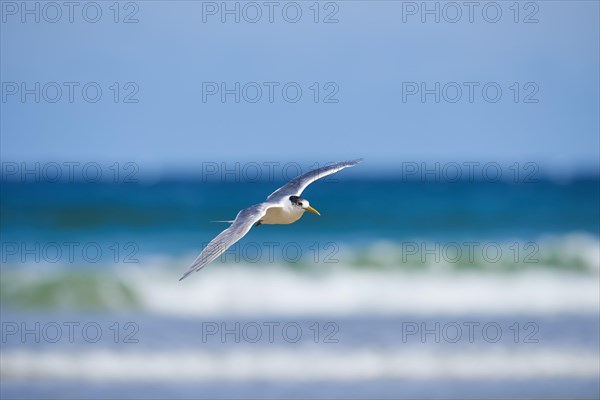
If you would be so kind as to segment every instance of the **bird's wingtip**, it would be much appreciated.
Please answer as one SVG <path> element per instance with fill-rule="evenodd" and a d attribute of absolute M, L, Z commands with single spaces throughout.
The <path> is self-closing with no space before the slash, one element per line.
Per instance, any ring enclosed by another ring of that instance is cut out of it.
<path fill-rule="evenodd" d="M 194 270 L 190 270 L 184 274 L 179 280 L 179 282 L 183 281 L 186 278 L 193 272 L 194 272 Z"/>

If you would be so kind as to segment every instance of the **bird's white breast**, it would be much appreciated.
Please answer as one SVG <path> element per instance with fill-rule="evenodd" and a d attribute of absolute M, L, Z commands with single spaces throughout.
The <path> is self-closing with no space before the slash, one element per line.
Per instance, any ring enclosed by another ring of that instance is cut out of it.
<path fill-rule="evenodd" d="M 268 209 L 266 214 L 261 220 L 261 224 L 290 224 L 295 222 L 301 218 L 305 210 L 289 207 L 273 207 Z"/>

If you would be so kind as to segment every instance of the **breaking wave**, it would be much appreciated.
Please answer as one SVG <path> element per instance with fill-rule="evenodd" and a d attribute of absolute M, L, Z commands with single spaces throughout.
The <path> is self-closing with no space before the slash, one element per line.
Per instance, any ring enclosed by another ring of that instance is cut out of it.
<path fill-rule="evenodd" d="M 73 380 L 130 382 L 135 381 L 156 382 L 273 380 L 284 381 L 366 381 L 380 379 L 445 379 L 521 379 L 544 378 L 593 378 L 599 375 L 598 353 L 549 350 L 519 351 L 504 350 L 449 352 L 419 351 L 402 351 L 386 349 L 362 348 L 352 350 L 337 351 L 309 350 L 250 350 L 226 352 L 211 352 L 192 350 L 173 352 L 121 352 L 104 350 L 76 352 L 54 351 L 43 352 L 18 350 L 2 353 L 1 379 L 69 379 Z"/>
<path fill-rule="evenodd" d="M 154 313 L 185 315 L 254 315 L 258 314 L 297 315 L 331 315 L 421 313 L 577 313 L 598 312 L 600 308 L 598 281 L 600 266 L 600 243 L 597 238 L 583 235 L 539 239 L 538 263 L 493 262 L 480 258 L 468 263 L 423 259 L 417 253 L 406 259 L 406 248 L 390 242 L 378 242 L 363 248 L 342 247 L 338 263 L 287 262 L 280 260 L 270 263 L 214 263 L 182 282 L 177 282 L 193 255 L 181 257 L 155 256 L 139 264 L 97 266 L 93 268 L 77 268 L 72 266 L 38 265 L 3 266 L 0 287 L 2 306 L 29 309 L 139 309 Z M 502 248 L 508 248 L 513 244 L 505 243 Z M 436 245 L 426 244 L 431 249 Z"/>

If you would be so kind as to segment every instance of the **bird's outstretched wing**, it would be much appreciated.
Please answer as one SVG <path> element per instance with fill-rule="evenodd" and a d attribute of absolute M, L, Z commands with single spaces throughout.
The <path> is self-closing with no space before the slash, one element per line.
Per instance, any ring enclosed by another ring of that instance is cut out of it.
<path fill-rule="evenodd" d="M 208 244 L 196 259 L 185 274 L 180 278 L 180 282 L 193 272 L 198 271 L 224 253 L 227 249 L 238 241 L 247 234 L 254 224 L 258 222 L 266 213 L 267 209 L 274 206 L 266 203 L 260 203 L 240 211 L 232 225 L 223 231 Z"/>
<path fill-rule="evenodd" d="M 362 161 L 362 159 L 357 159 L 357 160 L 341 162 L 336 163 L 313 170 L 305 174 L 295 178 L 271 194 L 266 200 L 275 202 L 290 196 L 300 196 L 307 186 L 317 180 L 337 172 L 343 169 L 354 166 Z"/>

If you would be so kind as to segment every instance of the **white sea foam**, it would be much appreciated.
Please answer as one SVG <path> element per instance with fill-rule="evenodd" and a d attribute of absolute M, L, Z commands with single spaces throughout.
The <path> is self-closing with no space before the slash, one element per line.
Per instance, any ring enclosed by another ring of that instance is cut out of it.
<path fill-rule="evenodd" d="M 197 315 L 231 314 L 244 315 L 268 314 L 285 315 L 336 315 L 375 314 L 388 315 L 412 313 L 429 314 L 463 314 L 467 313 L 514 314 L 598 313 L 600 309 L 599 273 L 600 269 L 600 241 L 590 235 L 570 234 L 559 237 L 544 237 L 539 240 L 540 262 L 532 265 L 519 266 L 508 272 L 495 266 L 460 271 L 454 268 L 418 266 L 414 268 L 399 268 L 392 263 L 386 268 L 351 268 L 343 259 L 337 264 L 321 264 L 301 271 L 284 265 L 211 265 L 180 283 L 175 279 L 173 270 L 140 268 L 122 271 L 120 279 L 132 289 L 145 309 L 158 313 Z M 399 246 L 384 246 L 386 250 L 376 243 L 372 246 L 383 260 L 392 259 Z M 579 270 L 561 267 L 572 263 L 584 266 Z M 551 260 L 555 265 L 547 265 Z"/>
<path fill-rule="evenodd" d="M 595 378 L 600 372 L 598 353 L 548 350 L 524 351 L 507 350 L 448 352 L 399 351 L 369 348 L 339 351 L 312 349 L 285 350 L 281 349 L 232 351 L 228 352 L 181 351 L 177 352 L 138 352 L 97 351 L 71 352 L 9 351 L 3 353 L 1 359 L 1 379 L 51 379 L 105 381 L 238 381 L 261 380 L 300 381 L 348 381 L 384 379 L 522 379 L 545 378 Z"/>
<path fill-rule="evenodd" d="M 199 316 L 230 315 L 252 316 L 259 315 L 329 315 L 468 314 L 524 314 L 599 313 L 600 309 L 600 240 L 588 235 L 570 234 L 560 237 L 546 237 L 539 240 L 539 263 L 502 266 L 495 264 L 460 267 L 442 264 L 405 266 L 396 262 L 399 246 L 373 243 L 367 252 L 377 262 L 358 267 L 343 256 L 337 264 L 317 264 L 298 266 L 278 262 L 264 265 L 238 263 L 226 264 L 216 262 L 179 283 L 178 279 L 194 255 L 184 259 L 160 256 L 145 259 L 144 263 L 84 270 L 54 266 L 46 268 L 24 267 L 2 270 L 2 305 L 34 307 L 76 308 L 83 304 L 106 309 L 120 309 L 133 305 L 152 313 Z M 364 250 L 349 250 L 365 255 Z"/>
<path fill-rule="evenodd" d="M 266 314 L 277 315 L 335 315 L 372 314 L 387 315 L 412 313 L 427 314 L 463 314 L 467 313 L 512 314 L 599 313 L 600 296 L 597 276 L 593 276 L 555 272 L 532 272 L 516 274 L 485 274 L 477 273 L 445 274 L 339 269 L 332 269 L 317 276 L 293 272 L 288 269 L 243 267 L 210 268 L 193 275 L 184 282 L 177 282 L 170 273 L 159 272 L 129 275 L 128 280 L 136 282 L 134 287 L 139 300 L 147 310 L 160 313 L 187 315 L 216 315 L 223 314 L 246 315 Z"/>

